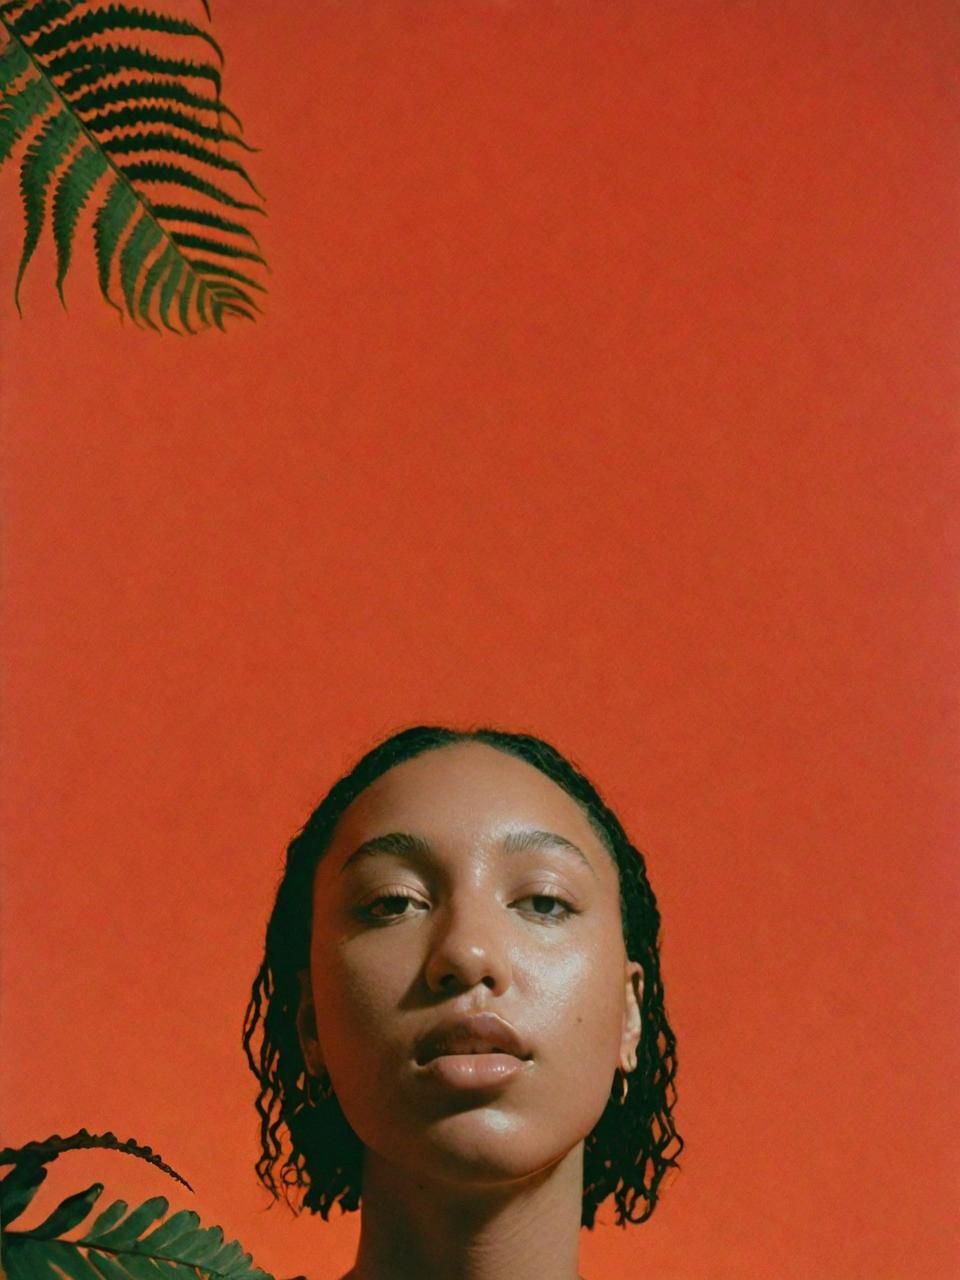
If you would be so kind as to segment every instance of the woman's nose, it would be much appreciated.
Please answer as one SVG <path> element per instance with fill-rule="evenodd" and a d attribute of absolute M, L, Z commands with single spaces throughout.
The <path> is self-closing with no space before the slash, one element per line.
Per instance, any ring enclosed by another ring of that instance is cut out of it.
<path fill-rule="evenodd" d="M 498 920 L 498 909 L 466 902 L 454 907 L 451 903 L 436 914 L 425 970 L 427 984 L 435 993 L 448 993 L 453 990 L 467 989 L 483 984 L 495 994 L 500 994 L 510 986 L 511 970 L 505 922 Z"/>

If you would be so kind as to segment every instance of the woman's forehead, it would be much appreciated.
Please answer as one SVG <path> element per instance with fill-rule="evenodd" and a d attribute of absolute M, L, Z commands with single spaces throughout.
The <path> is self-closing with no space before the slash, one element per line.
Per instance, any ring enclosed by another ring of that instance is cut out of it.
<path fill-rule="evenodd" d="M 428 840 L 480 840 L 497 838 L 507 831 L 525 828 L 552 831 L 579 844 L 586 842 L 599 851 L 600 842 L 581 806 L 535 766 L 486 744 L 468 741 L 442 746 L 394 766 L 362 792 L 341 817 L 331 843 L 331 853 L 343 846 L 388 831 L 409 831 Z"/>

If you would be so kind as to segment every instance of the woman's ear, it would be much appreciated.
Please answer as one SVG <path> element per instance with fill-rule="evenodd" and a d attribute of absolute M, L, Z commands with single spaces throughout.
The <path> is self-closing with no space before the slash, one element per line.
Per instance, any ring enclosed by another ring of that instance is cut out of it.
<path fill-rule="evenodd" d="M 628 960 L 625 967 L 624 1010 L 619 1066 L 622 1072 L 628 1073 L 634 1070 L 637 1064 L 637 1047 L 640 1041 L 642 1022 L 641 1014 L 644 985 L 644 976 L 643 969 L 639 962 Z"/>
<path fill-rule="evenodd" d="M 316 1016 L 309 970 L 305 969 L 298 972 L 300 987 L 300 998 L 296 1018 L 296 1026 L 307 1072 L 312 1075 L 319 1075 L 324 1067 L 322 1055 L 317 1033 Z"/>

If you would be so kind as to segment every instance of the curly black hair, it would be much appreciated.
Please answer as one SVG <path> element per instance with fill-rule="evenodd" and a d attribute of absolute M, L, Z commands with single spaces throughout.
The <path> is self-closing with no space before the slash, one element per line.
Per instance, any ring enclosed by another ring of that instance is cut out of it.
<path fill-rule="evenodd" d="M 336 782 L 288 847 L 285 868 L 267 928 L 264 958 L 254 981 L 241 1036 L 247 1059 L 258 1080 L 261 1154 L 256 1164 L 256 1174 L 276 1199 L 281 1195 L 296 1210 L 290 1191 L 302 1192 L 301 1205 L 328 1218 L 338 1200 L 343 1211 L 356 1210 L 360 1205 L 364 1148 L 334 1097 L 307 1106 L 305 1065 L 296 1025 L 300 991 L 298 975 L 309 963 L 314 870 L 329 844 L 339 818 L 355 798 L 391 767 L 431 750 L 462 742 L 479 742 L 518 757 L 539 769 L 578 803 L 615 862 L 619 876 L 621 914 L 627 957 L 640 963 L 644 972 L 638 1064 L 627 1089 L 618 1070 L 606 1108 L 585 1142 L 582 1226 L 592 1229 L 598 1206 L 611 1194 L 615 1200 L 617 1225 L 644 1222 L 653 1211 L 665 1172 L 676 1165 L 683 1143 L 674 1125 L 676 1040 L 665 1013 L 659 954 L 660 917 L 642 856 L 589 780 L 555 748 L 535 736 L 485 728 L 458 730 L 435 726 L 415 726 L 396 733 L 366 753 L 349 773 Z"/>

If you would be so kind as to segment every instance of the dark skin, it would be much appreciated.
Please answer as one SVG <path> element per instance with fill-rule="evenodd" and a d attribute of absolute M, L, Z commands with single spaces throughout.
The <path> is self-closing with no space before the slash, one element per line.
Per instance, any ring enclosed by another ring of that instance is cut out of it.
<path fill-rule="evenodd" d="M 302 972 L 298 1028 L 308 1072 L 329 1075 L 342 1109 L 366 1148 L 360 1244 L 355 1266 L 343 1280 L 580 1280 L 577 1267 L 583 1175 L 583 1143 L 607 1104 L 615 1070 L 633 1071 L 640 1032 L 641 966 L 626 957 L 620 920 L 618 879 L 614 863 L 575 801 L 528 763 L 479 743 L 458 743 L 422 755 L 392 768 L 359 796 L 343 815 L 316 873 L 310 969 Z M 415 1064 L 415 1043 L 440 1017 L 490 1011 L 508 1021 L 531 1051 L 526 1070 L 487 1093 L 448 1093 L 425 1084 Z M 407 837 L 370 853 L 356 853 L 361 845 L 396 834 Z"/>

